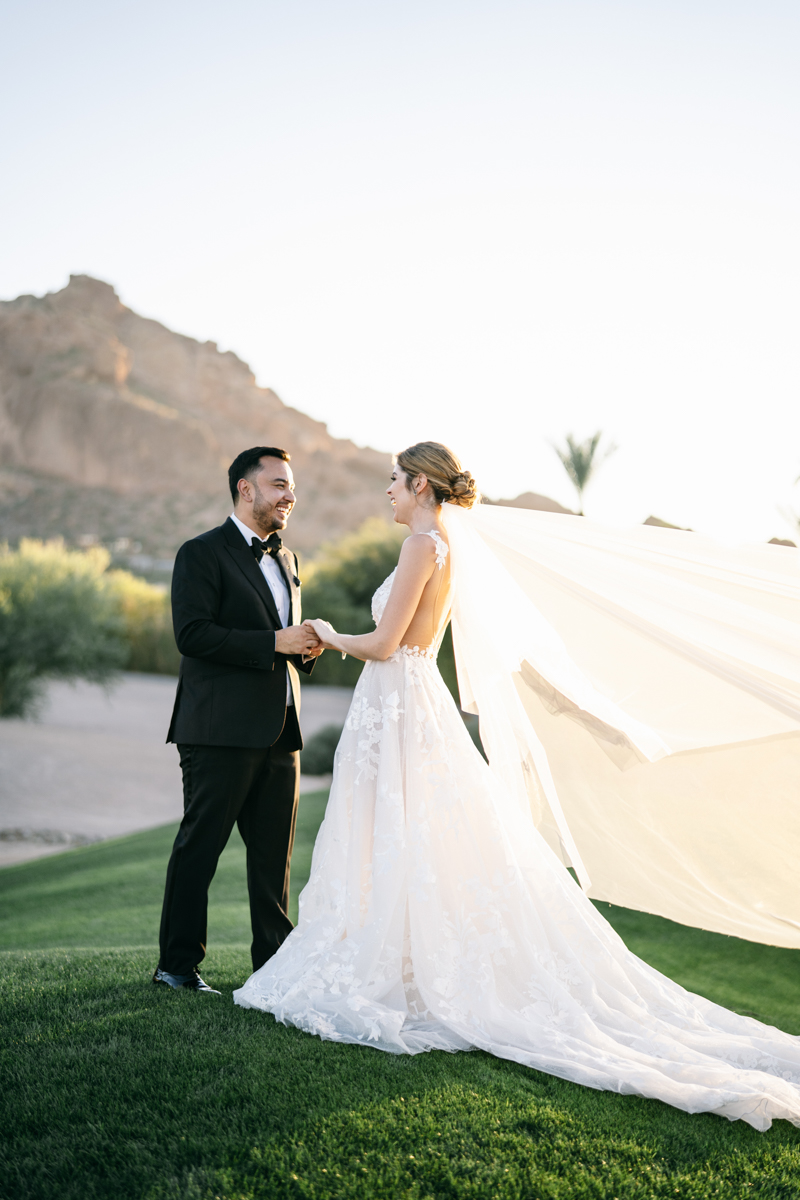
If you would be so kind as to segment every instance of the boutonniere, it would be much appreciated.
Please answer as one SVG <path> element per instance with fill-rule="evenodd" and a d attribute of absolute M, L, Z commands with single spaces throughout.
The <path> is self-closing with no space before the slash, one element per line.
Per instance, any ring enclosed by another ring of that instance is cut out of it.
<path fill-rule="evenodd" d="M 294 585 L 298 588 L 302 587 L 301 586 L 301 580 L 295 575 L 293 575 L 293 579 Z"/>

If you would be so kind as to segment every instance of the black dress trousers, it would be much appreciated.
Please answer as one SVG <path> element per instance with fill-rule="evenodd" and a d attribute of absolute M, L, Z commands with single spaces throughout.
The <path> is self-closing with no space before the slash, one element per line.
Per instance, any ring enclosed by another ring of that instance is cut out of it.
<path fill-rule="evenodd" d="M 289 706 L 282 734 L 270 748 L 253 748 L 182 744 L 178 746 L 183 777 L 184 817 L 174 843 L 167 874 L 160 932 L 160 967 L 174 974 L 189 974 L 204 959 L 207 936 L 208 891 L 221 854 L 236 822 L 247 850 L 247 874 L 252 930 L 252 961 L 254 971 L 272 956 L 293 928 L 288 916 L 289 874 L 299 792 L 299 755 L 295 747 L 301 744 L 295 709 Z"/>

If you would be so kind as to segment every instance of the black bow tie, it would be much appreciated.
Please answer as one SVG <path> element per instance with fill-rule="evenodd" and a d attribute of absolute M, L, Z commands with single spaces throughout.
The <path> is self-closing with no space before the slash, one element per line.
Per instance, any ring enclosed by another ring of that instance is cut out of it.
<path fill-rule="evenodd" d="M 266 541 L 262 541 L 256 537 L 251 538 L 251 547 L 256 558 L 259 562 L 265 553 L 270 555 L 275 558 L 282 547 L 282 540 L 277 533 L 273 532 Z"/>

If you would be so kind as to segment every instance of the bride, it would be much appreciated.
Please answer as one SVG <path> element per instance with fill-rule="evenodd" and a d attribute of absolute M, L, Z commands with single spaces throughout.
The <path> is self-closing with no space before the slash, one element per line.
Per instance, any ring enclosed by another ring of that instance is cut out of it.
<path fill-rule="evenodd" d="M 570 862 L 586 884 L 586 870 L 563 813 L 543 749 L 531 727 L 519 736 L 519 698 L 501 687 L 514 673 L 496 666 L 508 648 L 531 636 L 522 607 L 497 593 L 506 568 L 473 558 L 465 531 L 478 495 L 472 477 L 444 445 L 424 441 L 398 454 L 388 493 L 396 521 L 410 528 L 395 570 L 373 596 L 374 633 L 344 636 L 322 620 L 310 622 L 326 647 L 366 660 L 338 747 L 327 812 L 316 841 L 310 879 L 300 898 L 299 924 L 272 958 L 233 995 L 237 1004 L 273 1013 L 276 1019 L 326 1039 L 356 1043 L 394 1053 L 479 1049 L 590 1087 L 656 1098 L 688 1112 L 713 1112 L 764 1130 L 778 1117 L 800 1125 L 800 1040 L 691 994 L 631 954 L 564 867 Z M 560 643 L 553 642 L 542 662 L 543 647 L 526 652 L 525 668 L 540 691 L 546 678 L 557 710 L 577 713 L 592 735 L 651 762 L 672 751 L 655 734 L 578 678 Z M 476 750 L 436 665 L 436 654 L 452 611 L 461 696 L 480 700 L 482 736 L 489 706 L 493 712 L 488 764 Z M 469 623 L 469 604 L 480 614 Z"/>

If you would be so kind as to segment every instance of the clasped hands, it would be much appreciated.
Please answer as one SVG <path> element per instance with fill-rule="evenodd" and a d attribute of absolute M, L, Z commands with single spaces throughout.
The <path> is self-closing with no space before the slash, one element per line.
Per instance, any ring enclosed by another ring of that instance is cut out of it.
<path fill-rule="evenodd" d="M 307 619 L 304 623 L 319 641 L 320 645 L 320 652 L 325 649 L 338 649 L 331 637 L 331 635 L 336 636 L 336 632 L 330 623 L 322 619 Z"/>
<path fill-rule="evenodd" d="M 325 648 L 310 622 L 304 622 L 303 624 L 290 626 L 276 631 L 275 638 L 275 648 L 277 652 L 288 655 L 302 655 L 304 659 L 317 658 Z"/>
<path fill-rule="evenodd" d="M 275 648 L 277 652 L 289 655 L 300 654 L 305 658 L 316 658 L 326 649 L 335 648 L 326 636 L 335 633 L 332 626 L 325 620 L 305 620 L 301 625 L 291 626 L 276 631 Z"/>

